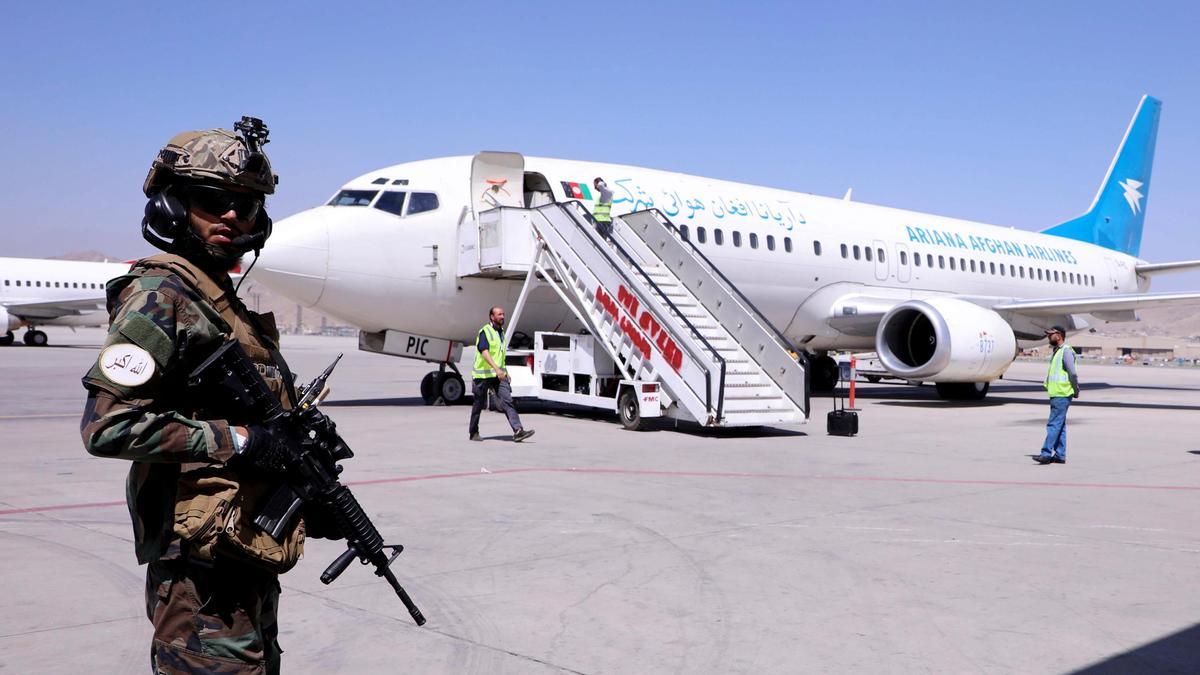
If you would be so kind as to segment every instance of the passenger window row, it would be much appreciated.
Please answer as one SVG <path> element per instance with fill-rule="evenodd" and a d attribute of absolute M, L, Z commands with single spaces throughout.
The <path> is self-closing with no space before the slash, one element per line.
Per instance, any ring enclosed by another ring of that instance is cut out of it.
<path fill-rule="evenodd" d="M 996 275 L 1004 277 L 1063 283 L 1073 285 L 1096 287 L 1096 276 L 1036 267 L 985 261 L 936 255 L 936 268 L 963 272 Z M 914 252 L 912 257 L 913 267 L 935 268 L 935 258 L 933 254 Z M 908 254 L 904 251 L 900 251 L 900 265 L 908 265 Z M 842 245 L 843 257 L 846 257 L 846 246 Z"/>
<path fill-rule="evenodd" d="M 4 279 L 4 287 L 14 286 L 19 287 L 71 288 L 98 289 L 103 288 L 103 284 L 92 282 L 74 282 L 44 281 L 16 280 Z"/>
<path fill-rule="evenodd" d="M 438 194 L 430 192 L 381 191 L 371 190 L 341 190 L 327 202 L 327 206 L 370 206 L 398 216 L 405 215 L 409 216 L 436 210 L 440 206 Z M 407 202 L 407 211 L 404 210 Z"/>
<path fill-rule="evenodd" d="M 766 235 L 762 237 L 757 233 L 749 233 L 744 241 L 741 231 L 731 231 L 731 242 L 734 247 L 742 247 L 744 242 L 752 249 L 760 249 L 760 244 L 770 251 L 777 251 L 777 241 L 775 235 Z M 709 240 L 707 228 L 698 225 L 695 229 L 695 242 L 699 244 L 707 244 Z M 724 231 L 720 228 L 712 228 L 712 243 L 719 246 L 724 245 L 725 241 Z M 791 237 L 783 236 L 781 242 L 783 251 L 789 253 L 793 252 L 793 243 Z M 681 238 L 686 241 L 691 241 L 691 231 L 688 225 L 680 225 L 679 230 Z"/>

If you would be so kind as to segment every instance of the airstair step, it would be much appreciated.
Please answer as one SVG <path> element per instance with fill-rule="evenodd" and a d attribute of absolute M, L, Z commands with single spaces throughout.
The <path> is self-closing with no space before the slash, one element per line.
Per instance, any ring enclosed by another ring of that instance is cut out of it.
<path fill-rule="evenodd" d="M 748 407 L 739 408 L 735 408 L 730 406 L 728 401 L 724 411 L 727 417 L 732 417 L 741 415 L 762 414 L 777 414 L 790 412 L 788 408 L 780 407 L 761 406 L 755 407 L 749 407 L 758 405 L 750 401 Z"/>
<path fill-rule="evenodd" d="M 731 383 L 727 381 L 725 385 L 727 389 L 747 389 L 752 388 L 771 389 L 773 384 L 759 381 L 757 382 L 743 382 Z"/>

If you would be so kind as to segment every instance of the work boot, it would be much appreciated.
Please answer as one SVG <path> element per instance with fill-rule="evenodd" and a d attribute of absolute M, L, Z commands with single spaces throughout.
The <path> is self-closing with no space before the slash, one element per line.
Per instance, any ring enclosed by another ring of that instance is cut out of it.
<path fill-rule="evenodd" d="M 471 441 L 482 441 L 482 439 L 479 433 L 471 433 L 469 439 Z"/>
<path fill-rule="evenodd" d="M 535 432 L 532 430 L 519 429 L 514 433 L 513 440 L 516 442 L 521 442 L 526 439 L 532 436 Z"/>

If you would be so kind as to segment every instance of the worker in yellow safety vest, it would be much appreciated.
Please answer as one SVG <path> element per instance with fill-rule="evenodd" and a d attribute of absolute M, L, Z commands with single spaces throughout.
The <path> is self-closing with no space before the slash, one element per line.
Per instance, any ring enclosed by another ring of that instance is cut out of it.
<path fill-rule="evenodd" d="M 598 200 L 593 209 L 593 216 L 596 222 L 598 231 L 605 237 L 611 236 L 612 230 L 612 220 L 611 213 L 613 193 L 601 177 L 596 177 L 593 184 L 598 193 Z"/>
<path fill-rule="evenodd" d="M 473 369 L 473 403 L 469 426 L 469 438 L 473 441 L 482 441 L 479 431 L 480 413 L 486 404 L 488 392 L 495 393 L 501 410 L 505 413 L 513 432 L 513 441 L 520 442 L 533 435 L 535 431 L 524 429 L 513 404 L 510 380 L 505 365 L 504 321 L 505 315 L 503 308 L 495 305 L 489 312 L 489 321 L 478 331 L 476 343 L 477 352 Z"/>
<path fill-rule="evenodd" d="M 1047 330 L 1046 334 L 1053 351 L 1044 384 L 1050 399 L 1051 408 L 1047 428 L 1047 435 L 1040 453 L 1033 458 L 1041 465 L 1066 463 L 1066 417 L 1071 401 L 1079 396 L 1079 390 L 1074 351 L 1065 341 L 1065 328 L 1056 325 Z"/>

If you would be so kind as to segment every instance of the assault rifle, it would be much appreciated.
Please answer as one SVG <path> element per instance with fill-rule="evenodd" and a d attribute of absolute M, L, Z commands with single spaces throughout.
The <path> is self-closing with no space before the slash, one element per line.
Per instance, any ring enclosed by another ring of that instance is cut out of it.
<path fill-rule="evenodd" d="M 290 410 L 284 410 L 277 396 L 272 394 L 262 376 L 236 340 L 228 340 L 193 371 L 188 378 L 188 386 L 219 391 L 228 398 L 227 409 L 234 420 L 263 425 L 287 435 L 292 453 L 283 483 L 253 522 L 278 541 L 301 506 L 318 511 L 329 518 L 347 543 L 347 549 L 327 567 L 320 577 L 323 583 L 331 584 L 355 558 L 374 566 L 376 575 L 386 579 L 419 626 L 427 621 L 391 571 L 390 566 L 403 550 L 402 545 L 385 545 L 383 538 L 348 488 L 337 480 L 342 468 L 338 462 L 353 457 L 353 453 L 337 432 L 334 422 L 317 409 L 318 398 L 341 355 L 302 391 L 296 406 Z"/>

